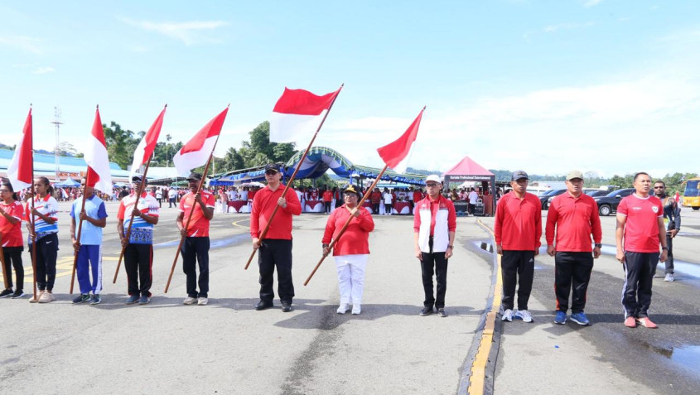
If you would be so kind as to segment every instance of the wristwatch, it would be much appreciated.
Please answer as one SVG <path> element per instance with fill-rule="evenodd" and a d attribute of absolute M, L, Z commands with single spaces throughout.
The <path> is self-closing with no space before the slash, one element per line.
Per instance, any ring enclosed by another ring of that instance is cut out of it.
<path fill-rule="evenodd" d="M 597 248 L 602 248 L 602 244 L 601 243 L 597 243 L 593 245 Z"/>
<path fill-rule="evenodd" d="M 661 250 L 669 250 L 669 248 L 665 246 L 661 248 L 663 249 Z"/>
<path fill-rule="evenodd" d="M 448 248 L 452 249 L 455 247 L 452 245 L 448 245 Z"/>

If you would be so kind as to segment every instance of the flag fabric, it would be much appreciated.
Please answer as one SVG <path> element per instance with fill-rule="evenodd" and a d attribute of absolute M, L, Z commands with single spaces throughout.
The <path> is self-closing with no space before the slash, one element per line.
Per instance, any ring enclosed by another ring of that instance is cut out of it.
<path fill-rule="evenodd" d="M 218 137 L 220 133 L 228 111 L 228 107 L 207 124 L 188 142 L 177 152 L 173 159 L 178 175 L 184 177 L 188 176 L 191 170 L 204 165 L 208 160 L 215 147 Z"/>
<path fill-rule="evenodd" d="M 164 115 L 167 108 L 167 105 L 162 111 L 144 136 L 135 150 L 130 173 L 130 180 L 132 179 L 134 174 L 138 171 L 138 169 L 148 161 L 156 147 L 158 138 L 162 128 Z"/>
<path fill-rule="evenodd" d="M 12 186 L 13 190 L 18 191 L 32 186 L 33 182 L 33 141 L 32 110 L 30 109 L 25 124 L 20 142 L 16 147 L 11 161 L 7 170 L 7 176 Z"/>
<path fill-rule="evenodd" d="M 425 109 L 424 107 L 417 117 L 400 138 L 387 145 L 377 149 L 380 156 L 388 167 L 397 172 L 401 173 L 405 172 L 408 162 L 407 158 L 408 158 L 413 143 L 416 139 L 423 113 Z"/>
<path fill-rule="evenodd" d="M 111 177 L 111 172 L 105 138 L 99 111 L 97 107 L 92 130 L 87 149 L 84 154 L 84 158 L 88 166 L 88 172 L 87 179 L 88 185 L 93 187 L 104 193 L 111 193 L 113 188 Z"/>
<path fill-rule="evenodd" d="M 308 91 L 300 89 L 291 89 L 285 88 L 283 94 L 277 102 L 273 110 L 273 113 L 270 119 L 270 141 L 281 143 L 301 141 L 309 140 L 312 134 L 315 133 L 332 105 L 340 90 L 320 96 L 318 96 Z"/>

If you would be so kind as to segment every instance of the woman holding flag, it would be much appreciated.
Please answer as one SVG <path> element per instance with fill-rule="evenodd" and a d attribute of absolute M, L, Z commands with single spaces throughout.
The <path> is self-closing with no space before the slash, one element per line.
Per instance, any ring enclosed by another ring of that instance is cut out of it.
<path fill-rule="evenodd" d="M 6 288 L 0 293 L 0 297 L 11 297 L 14 299 L 20 298 L 25 295 L 23 291 L 24 279 L 24 273 L 21 254 L 23 250 L 23 240 L 21 228 L 21 220 L 24 215 L 24 211 L 23 207 L 14 191 L 10 182 L 4 181 L 0 187 L 0 242 L 2 245 L 2 252 L 4 256 L 4 263 L 3 274 L 5 277 Z M 10 266 L 15 268 L 16 290 L 12 292 L 13 287 Z"/>
<path fill-rule="evenodd" d="M 365 270 L 369 254 L 369 248 L 368 244 L 369 234 L 374 228 L 374 222 L 368 211 L 358 206 L 360 194 L 351 184 L 344 191 L 345 204 L 330 214 L 322 241 L 323 254 L 327 256 L 330 252 L 329 247 L 332 239 L 337 239 L 334 246 L 333 253 L 337 267 L 340 297 L 340 305 L 337 310 L 337 314 L 345 314 L 352 303 L 352 314 L 357 315 L 361 313 L 361 307 L 364 284 Z M 342 238 L 337 238 L 349 217 L 353 217 L 346 228 Z"/>
<path fill-rule="evenodd" d="M 37 299 L 31 298 L 29 303 L 46 303 L 56 300 L 52 293 L 56 275 L 56 265 L 58 250 L 58 203 L 53 196 L 54 190 L 47 177 L 37 177 L 34 183 L 34 209 L 28 204 L 27 211 L 32 211 L 35 234 L 31 222 L 27 222 L 27 228 L 29 235 L 29 252 L 34 253 L 31 244 L 34 239 L 36 244 L 36 278 L 39 294 Z"/>

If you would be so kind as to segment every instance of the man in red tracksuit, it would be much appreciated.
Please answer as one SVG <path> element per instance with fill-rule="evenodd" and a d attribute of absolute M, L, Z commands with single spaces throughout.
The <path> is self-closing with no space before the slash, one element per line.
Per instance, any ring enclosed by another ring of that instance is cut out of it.
<path fill-rule="evenodd" d="M 285 187 L 281 182 L 281 174 L 276 164 L 267 164 L 265 168 L 265 175 L 268 185 L 255 194 L 250 219 L 250 232 L 254 249 L 259 249 L 258 259 L 260 278 L 260 300 L 254 309 L 262 310 L 272 307 L 274 298 L 273 283 L 273 274 L 276 265 L 278 278 L 278 290 L 283 312 L 292 312 L 292 300 L 295 295 L 292 279 L 292 215 L 299 215 L 301 211 L 301 205 L 295 192 L 291 187 L 282 198 L 282 193 Z M 279 206 L 264 239 L 260 238 L 262 232 L 267 225 L 276 206 Z"/>
<path fill-rule="evenodd" d="M 494 230 L 497 247 L 497 253 L 502 255 L 501 266 L 503 287 L 502 306 L 502 320 L 511 322 L 514 316 L 521 319 L 525 322 L 534 322 L 528 309 L 528 303 L 532 287 L 534 271 L 534 257 L 538 254 L 541 243 L 540 238 L 542 233 L 541 222 L 541 203 L 535 195 L 526 192 L 529 178 L 525 171 L 517 171 L 512 174 L 510 185 L 514 189 L 499 200 L 496 211 Z M 518 284 L 518 310 L 513 312 L 516 286 L 516 280 Z"/>
<path fill-rule="evenodd" d="M 585 326 L 590 324 L 584 312 L 586 301 L 586 293 L 594 263 L 601 253 L 602 230 L 597 205 L 594 199 L 582 192 L 584 181 L 582 172 L 574 170 L 568 173 L 566 180 L 567 192 L 555 197 L 549 207 L 546 226 L 547 253 L 555 258 L 555 292 L 557 309 L 554 324 L 565 325 L 569 303 L 569 295 L 572 294 L 571 313 L 571 320 L 580 325 Z M 595 245 L 592 249 L 592 238 Z M 556 246 L 554 243 L 556 231 Z"/>

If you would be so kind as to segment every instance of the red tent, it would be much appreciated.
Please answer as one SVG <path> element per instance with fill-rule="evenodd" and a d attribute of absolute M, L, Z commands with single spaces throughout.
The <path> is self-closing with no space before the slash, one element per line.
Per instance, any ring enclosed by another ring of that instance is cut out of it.
<path fill-rule="evenodd" d="M 491 203 L 490 204 L 485 201 L 486 206 L 495 207 L 496 190 L 495 175 L 491 172 L 480 165 L 467 156 L 452 168 L 443 174 L 444 181 L 446 185 L 450 183 L 461 183 L 467 181 L 480 181 L 484 191 L 489 191 Z"/>

